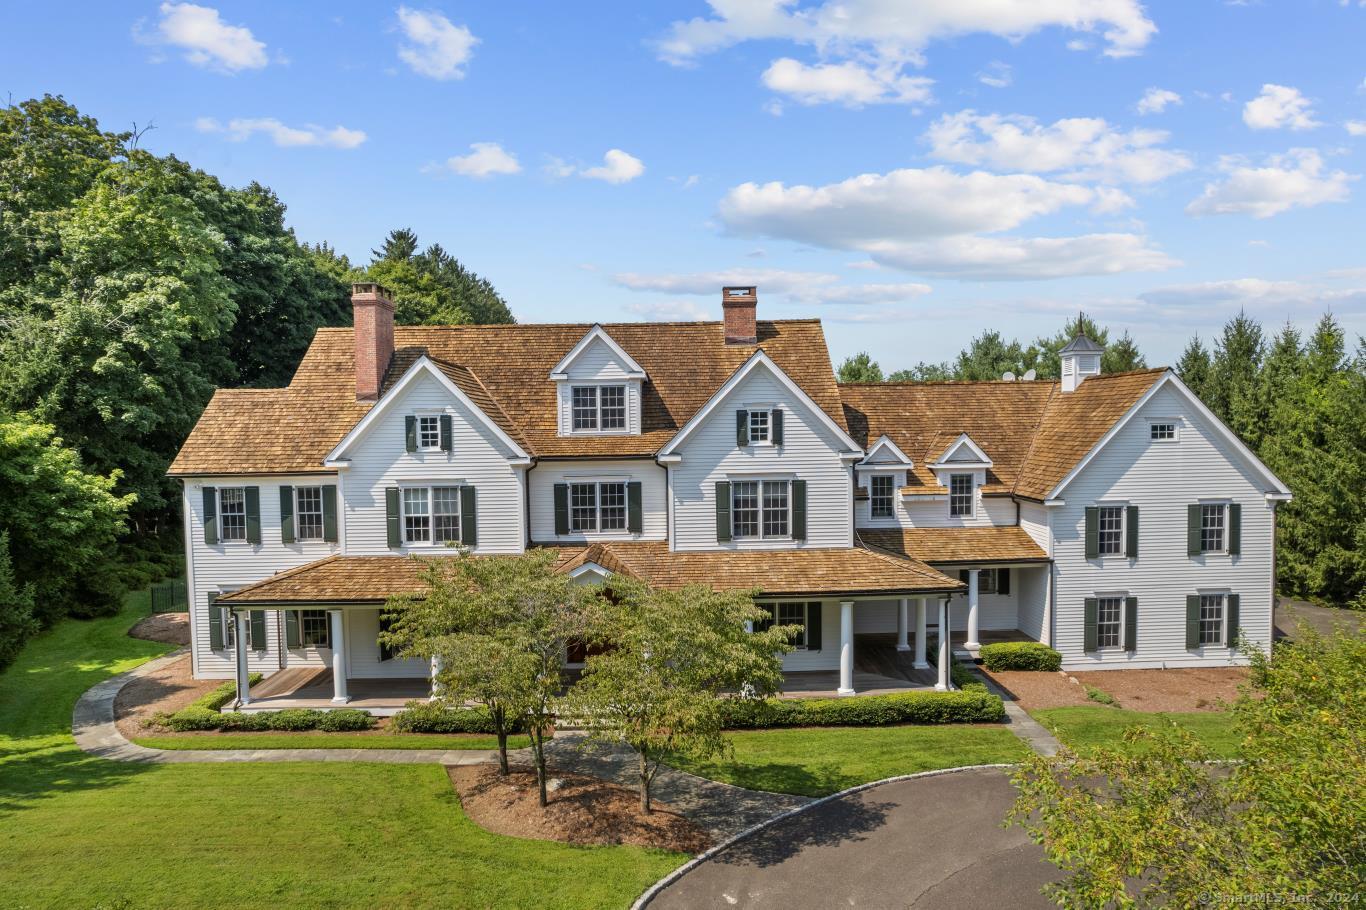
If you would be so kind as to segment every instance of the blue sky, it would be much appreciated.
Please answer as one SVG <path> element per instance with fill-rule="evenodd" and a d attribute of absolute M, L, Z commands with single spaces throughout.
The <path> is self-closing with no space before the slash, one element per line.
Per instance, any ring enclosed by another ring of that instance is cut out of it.
<path fill-rule="evenodd" d="M 1136 337 L 1152 363 L 1172 362 L 1194 332 L 1209 336 L 1241 307 L 1272 326 L 1288 319 L 1307 327 L 1329 306 L 1353 334 L 1366 333 L 1366 186 L 1366 3 L 1361 0 L 1195 0 L 1142 4 L 1134 0 L 720 0 L 668 3 L 140 3 L 14 6 L 1 86 L 13 99 L 58 92 L 110 129 L 155 124 L 142 142 L 157 153 L 173 152 L 236 186 L 255 179 L 276 189 L 301 240 L 325 240 L 361 262 L 391 227 L 409 226 L 494 281 L 523 322 L 718 318 L 721 283 L 758 283 L 763 317 L 822 317 L 836 359 L 866 349 L 888 369 L 950 357 L 984 327 L 1027 338 L 1050 333 L 1079 308 Z"/>

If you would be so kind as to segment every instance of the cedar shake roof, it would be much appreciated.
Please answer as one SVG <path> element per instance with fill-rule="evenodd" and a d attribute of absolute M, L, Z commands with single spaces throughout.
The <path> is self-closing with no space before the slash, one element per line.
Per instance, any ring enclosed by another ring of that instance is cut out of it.
<path fill-rule="evenodd" d="M 548 377 L 551 370 L 592 328 L 592 324 L 552 324 L 395 327 L 395 351 L 382 388 L 387 392 L 424 353 L 523 448 L 538 457 L 650 457 L 667 442 L 750 356 L 760 347 L 843 429 L 845 415 L 819 320 L 759 321 L 757 345 L 726 345 L 721 322 L 604 324 L 602 328 L 648 373 L 642 392 L 642 435 L 558 436 L 557 384 Z M 355 401 L 354 342 L 351 328 L 320 328 L 288 388 L 261 390 L 218 390 L 167 473 L 181 475 L 321 472 L 323 458 L 374 404 Z"/>
<path fill-rule="evenodd" d="M 864 448 L 886 434 L 915 462 L 902 495 L 946 493 L 926 465 L 937 461 L 961 433 L 965 433 L 994 461 L 981 491 L 986 495 L 1015 495 L 1041 501 L 1120 418 L 1167 370 L 1151 369 L 1089 377 L 1073 393 L 1062 393 L 1058 382 L 1032 381 L 853 383 L 839 385 L 851 434 Z"/>
<path fill-rule="evenodd" d="M 893 553 L 922 562 L 934 564 L 994 562 L 1047 561 L 1047 553 L 1019 526 L 996 527 L 889 529 L 862 529 L 858 532 L 860 540 L 869 547 Z"/>
<path fill-rule="evenodd" d="M 711 585 L 714 589 L 755 587 L 770 596 L 927 594 L 962 590 L 962 583 L 921 563 L 863 547 L 769 551 L 670 552 L 665 542 L 629 542 L 558 548 L 557 571 L 566 572 L 590 562 L 663 588 L 676 588 L 695 583 Z M 395 595 L 420 595 L 425 589 L 420 575 L 425 561 L 453 557 L 333 556 L 276 575 L 218 598 L 217 604 L 249 606 L 380 603 Z"/>

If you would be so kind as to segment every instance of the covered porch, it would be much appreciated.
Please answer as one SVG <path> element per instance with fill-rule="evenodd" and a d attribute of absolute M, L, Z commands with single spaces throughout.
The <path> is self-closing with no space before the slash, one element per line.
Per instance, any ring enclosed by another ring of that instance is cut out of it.
<path fill-rule="evenodd" d="M 268 711 L 297 708 L 314 709 L 329 709 L 343 706 L 367 711 L 376 716 L 391 716 L 403 708 L 408 701 L 427 699 L 431 694 L 430 679 L 406 677 L 346 680 L 347 701 L 342 705 L 335 701 L 336 686 L 333 669 L 324 667 L 300 667 L 280 671 L 251 686 L 248 698 L 240 709 L 245 712 Z"/>

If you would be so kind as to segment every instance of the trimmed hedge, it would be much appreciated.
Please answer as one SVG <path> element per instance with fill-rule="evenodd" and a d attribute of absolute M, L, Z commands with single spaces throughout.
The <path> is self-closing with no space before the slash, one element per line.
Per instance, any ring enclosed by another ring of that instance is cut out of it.
<path fill-rule="evenodd" d="M 783 727 L 824 726 L 877 726 L 904 724 L 993 723 L 1005 720 L 1004 706 L 1000 698 L 989 694 L 979 682 L 976 689 L 946 692 L 916 691 L 883 695 L 829 699 L 753 700 L 727 699 L 722 704 L 723 724 L 728 729 L 757 729 Z"/>
<path fill-rule="evenodd" d="M 410 733 L 432 733 L 441 734 L 474 733 L 495 734 L 494 725 L 487 709 L 483 707 L 449 707 L 436 703 L 421 701 L 411 701 L 391 719 L 391 727 L 395 732 Z"/>
<path fill-rule="evenodd" d="M 296 731 L 350 732 L 366 730 L 375 726 L 375 718 L 367 712 L 355 709 L 318 710 L 312 709 L 290 709 L 251 713 L 223 713 L 203 707 L 191 706 L 161 719 L 161 724 L 176 732 L 217 731 L 236 732 Z"/>
<path fill-rule="evenodd" d="M 993 671 L 1057 671 L 1061 669 L 1062 655 L 1057 651 L 1041 643 L 1035 642 L 1005 642 L 985 645 L 980 650 L 980 656 L 986 668 Z"/>

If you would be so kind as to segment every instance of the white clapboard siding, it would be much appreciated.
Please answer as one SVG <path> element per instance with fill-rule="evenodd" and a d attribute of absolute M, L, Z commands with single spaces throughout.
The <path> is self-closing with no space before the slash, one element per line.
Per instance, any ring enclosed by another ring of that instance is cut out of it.
<path fill-rule="evenodd" d="M 566 372 L 569 380 L 558 380 L 557 388 L 558 423 L 561 435 L 572 435 L 572 386 L 576 383 L 622 382 L 626 387 L 628 423 L 627 432 L 638 435 L 641 431 L 641 383 L 639 379 L 628 379 L 629 367 L 608 344 L 599 338 L 595 338 L 581 351 L 568 366 Z"/>
<path fill-rule="evenodd" d="M 187 571 L 192 643 L 196 675 L 202 678 L 232 678 L 235 669 L 234 655 L 228 650 L 216 652 L 210 649 L 208 594 L 225 593 L 265 579 L 278 572 L 294 568 L 340 552 L 340 544 L 306 540 L 284 545 L 281 534 L 279 487 L 337 484 L 335 474 L 265 477 L 204 477 L 187 481 L 184 486 L 184 510 L 187 517 Z M 222 542 L 211 546 L 204 542 L 203 489 L 254 486 L 259 489 L 261 545 L 253 545 L 243 542 Z M 249 652 L 248 664 L 253 672 L 271 673 L 280 669 L 281 630 L 273 615 L 267 617 L 268 647 Z"/>
<path fill-rule="evenodd" d="M 1017 626 L 1018 630 L 1036 641 L 1042 640 L 1047 592 L 1047 579 L 1049 570 L 1047 566 L 1012 569 L 1012 590 L 1017 600 Z"/>
<path fill-rule="evenodd" d="M 426 374 L 413 383 L 347 451 L 351 466 L 343 471 L 347 555 L 428 554 L 443 552 L 443 546 L 417 545 L 391 550 L 387 543 L 385 489 L 402 484 L 472 485 L 476 488 L 477 554 L 522 553 L 526 541 L 523 501 L 524 470 L 508 462 L 509 450 L 470 408 L 456 400 L 436 379 Z M 437 411 L 451 415 L 453 452 L 406 452 L 405 416 L 419 412 L 432 413 Z"/>
<path fill-rule="evenodd" d="M 1016 520 L 1015 503 L 1010 497 L 982 496 L 978 486 L 975 490 L 975 506 L 973 516 L 950 516 L 946 490 L 944 499 L 925 502 L 912 499 L 904 503 L 897 513 L 900 524 L 905 527 L 930 528 L 1013 526 Z"/>
<path fill-rule="evenodd" d="M 344 631 L 346 642 L 348 678 L 427 678 L 431 669 L 428 662 L 418 659 L 392 659 L 381 662 L 378 642 L 380 609 L 347 609 L 344 613 Z"/>
<path fill-rule="evenodd" d="M 821 601 L 821 613 L 822 639 L 820 648 L 811 650 L 795 650 L 783 656 L 783 671 L 804 671 L 837 669 L 839 665 L 840 639 L 840 609 L 838 601 Z"/>
<path fill-rule="evenodd" d="M 532 541 L 539 543 L 581 544 L 594 541 L 667 540 L 668 512 L 666 471 L 651 459 L 624 459 L 620 460 L 586 460 L 542 461 L 528 472 Z M 623 531 L 601 532 L 575 532 L 561 537 L 555 534 L 554 488 L 557 483 L 596 482 L 603 481 L 641 482 L 642 530 L 638 535 Z"/>
<path fill-rule="evenodd" d="M 852 470 L 840 461 L 840 442 L 763 367 L 751 372 L 685 441 L 679 452 L 683 462 L 672 467 L 670 475 L 674 508 L 674 548 L 678 550 L 793 548 L 793 541 L 735 541 L 720 543 L 716 540 L 715 483 L 761 477 L 804 479 L 807 485 L 807 538 L 802 547 L 846 547 L 852 545 Z M 736 446 L 736 411 L 750 405 L 778 406 L 784 410 L 784 446 Z"/>
<path fill-rule="evenodd" d="M 1246 657 L 1212 645 L 1191 652 L 1185 648 L 1185 597 L 1205 589 L 1224 589 L 1240 595 L 1241 627 L 1251 639 L 1266 646 L 1271 629 L 1272 514 L 1261 479 L 1241 457 L 1217 436 L 1179 392 L 1169 386 L 1158 393 L 1061 493 L 1066 502 L 1053 513 L 1054 551 L 1057 566 L 1056 647 L 1064 653 L 1065 666 L 1075 668 L 1188 666 L 1246 662 Z M 1084 653 L 1084 598 L 1114 592 L 1138 597 L 1137 650 Z M 1214 555 L 1194 557 L 1187 556 L 1187 504 L 1223 497 L 1242 505 L 1241 556 Z M 1139 558 L 1109 557 L 1085 560 L 1084 508 L 1101 501 L 1124 502 L 1139 507 Z M 1179 442 L 1151 442 L 1148 418 L 1172 418 L 1179 423 Z"/>
<path fill-rule="evenodd" d="M 1040 503 L 1025 501 L 1019 501 L 1019 525 L 1047 554 L 1050 541 L 1050 535 L 1048 523 L 1048 509 Z"/>

